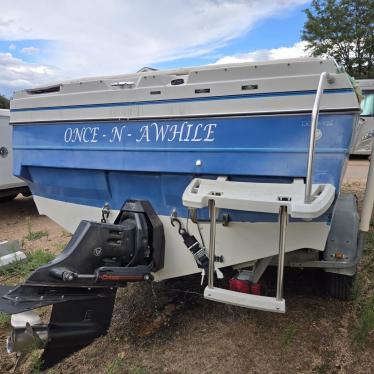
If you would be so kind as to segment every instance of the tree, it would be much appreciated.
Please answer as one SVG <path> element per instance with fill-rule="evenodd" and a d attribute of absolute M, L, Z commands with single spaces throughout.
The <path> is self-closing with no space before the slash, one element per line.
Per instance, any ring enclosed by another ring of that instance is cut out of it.
<path fill-rule="evenodd" d="M 345 67 L 348 73 L 356 78 L 374 78 L 374 69 L 373 65 L 374 53 L 374 8 L 372 0 L 313 0 L 310 8 L 305 10 L 307 17 L 302 34 L 302 39 L 308 42 L 306 49 L 314 56 L 319 56 L 325 54 L 331 55 L 341 65 Z"/>
<path fill-rule="evenodd" d="M 5 97 L 1 95 L 0 96 L 0 109 L 9 109 L 9 100 Z"/>

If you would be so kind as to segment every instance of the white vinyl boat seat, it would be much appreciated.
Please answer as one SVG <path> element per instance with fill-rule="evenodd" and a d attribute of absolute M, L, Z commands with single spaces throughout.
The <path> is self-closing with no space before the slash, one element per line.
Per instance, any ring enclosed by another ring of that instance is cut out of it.
<path fill-rule="evenodd" d="M 287 206 L 287 210 L 289 215 L 294 218 L 311 219 L 321 216 L 331 205 L 335 197 L 335 187 L 331 184 L 312 184 L 312 196 L 310 204 L 305 202 L 305 184 L 303 179 L 296 179 L 291 183 L 260 183 L 228 181 L 225 177 L 220 177 L 215 180 L 198 178 L 194 178 L 184 191 L 183 198 L 183 204 L 188 207 L 193 208 L 203 208 L 208 206 L 209 200 L 214 200 L 216 208 L 269 213 L 279 213 L 280 206 Z"/>

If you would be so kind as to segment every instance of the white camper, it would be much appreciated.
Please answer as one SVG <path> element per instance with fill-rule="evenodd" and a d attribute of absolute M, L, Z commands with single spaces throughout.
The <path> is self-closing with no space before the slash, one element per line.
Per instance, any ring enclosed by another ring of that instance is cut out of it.
<path fill-rule="evenodd" d="M 27 186 L 27 184 L 17 177 L 13 176 L 12 165 L 12 127 L 9 125 L 10 111 L 6 109 L 0 109 L 0 202 L 9 201 L 16 197 L 20 192 L 24 195 L 30 195 L 30 192 Z"/>

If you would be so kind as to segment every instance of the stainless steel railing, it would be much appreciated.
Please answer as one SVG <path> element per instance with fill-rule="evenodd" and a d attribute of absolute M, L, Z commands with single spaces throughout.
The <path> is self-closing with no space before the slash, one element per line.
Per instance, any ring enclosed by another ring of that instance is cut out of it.
<path fill-rule="evenodd" d="M 308 155 L 307 170 L 305 190 L 305 203 L 312 203 L 311 191 L 312 193 L 312 184 L 313 172 L 315 149 L 315 138 L 318 125 L 318 121 L 320 106 L 320 102 L 323 91 L 324 81 L 330 84 L 334 82 L 334 78 L 327 72 L 323 72 L 320 76 L 319 82 L 315 99 L 312 111 L 311 125 L 309 146 Z"/>

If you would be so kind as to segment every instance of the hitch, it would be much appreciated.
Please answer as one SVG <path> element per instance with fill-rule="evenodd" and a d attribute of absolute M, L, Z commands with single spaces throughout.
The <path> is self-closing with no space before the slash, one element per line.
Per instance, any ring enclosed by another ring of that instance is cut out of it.
<path fill-rule="evenodd" d="M 7 343 L 8 352 L 26 352 L 32 347 L 44 348 L 43 359 L 43 368 L 48 368 L 74 352 L 89 344 L 100 335 L 105 334 L 110 324 L 117 288 L 126 286 L 128 282 L 148 281 L 153 279 L 152 273 L 162 268 L 164 259 L 164 235 L 162 223 L 150 204 L 145 201 L 127 201 L 113 224 L 82 221 L 64 250 L 55 259 L 34 271 L 24 283 L 15 287 L 0 286 L 0 311 L 12 314 L 12 332 Z M 42 324 L 37 315 L 30 310 L 49 305 L 53 305 L 49 324 Z"/>

